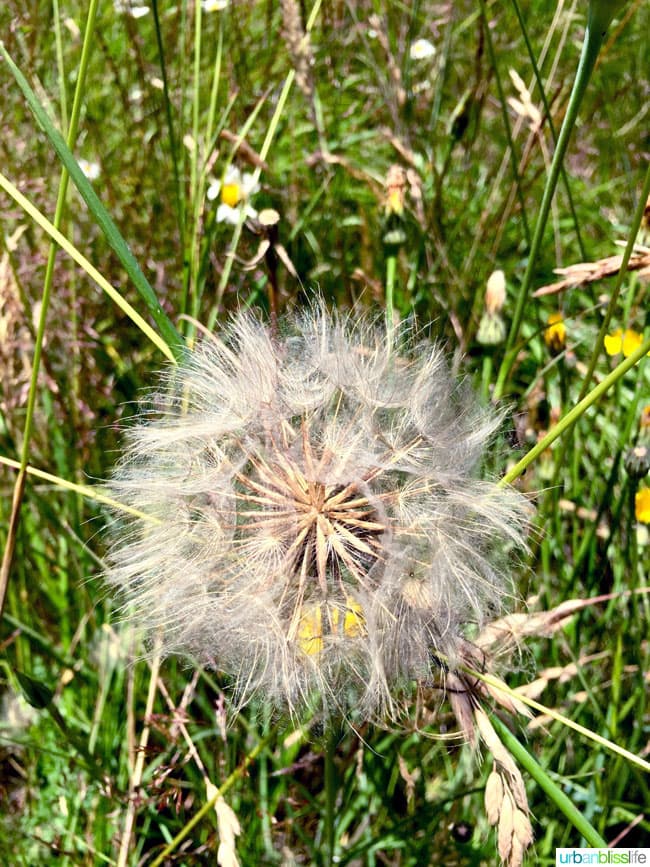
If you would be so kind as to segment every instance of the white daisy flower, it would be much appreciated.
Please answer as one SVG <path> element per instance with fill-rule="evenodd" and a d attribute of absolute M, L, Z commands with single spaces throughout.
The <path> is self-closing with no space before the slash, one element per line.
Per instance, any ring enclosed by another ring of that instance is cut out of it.
<path fill-rule="evenodd" d="M 209 201 L 219 200 L 216 216 L 217 221 L 236 225 L 240 219 L 241 209 L 245 210 L 246 217 L 257 217 L 257 212 L 249 203 L 249 198 L 259 191 L 260 187 L 255 178 L 254 174 L 246 172 L 242 173 L 234 166 L 229 166 L 222 180 L 214 181 L 207 190 L 206 196 Z"/>
<path fill-rule="evenodd" d="M 433 57 L 436 53 L 436 48 L 430 41 L 424 38 L 420 38 L 411 44 L 409 53 L 412 60 L 423 60 Z"/>
<path fill-rule="evenodd" d="M 207 13 L 214 12 L 222 11 L 227 8 L 230 4 L 230 0 L 201 0 L 202 11 Z"/>
<path fill-rule="evenodd" d="M 114 0 L 114 7 L 116 11 L 121 14 L 126 14 L 135 19 L 141 18 L 147 15 L 150 11 L 150 7 L 145 5 L 131 2 L 131 0 Z"/>
<path fill-rule="evenodd" d="M 97 179 L 100 175 L 100 167 L 98 163 L 89 161 L 85 159 L 79 159 L 78 162 L 81 169 L 86 178 L 92 181 Z"/>

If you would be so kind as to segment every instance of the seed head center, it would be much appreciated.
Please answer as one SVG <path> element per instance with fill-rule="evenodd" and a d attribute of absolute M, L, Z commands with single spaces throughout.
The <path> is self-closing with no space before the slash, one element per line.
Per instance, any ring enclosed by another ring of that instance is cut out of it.
<path fill-rule="evenodd" d="M 336 465 L 336 456 L 330 453 L 315 454 L 305 435 L 303 455 L 288 454 L 285 448 L 275 447 L 272 461 L 261 456 L 250 464 L 249 472 L 238 472 L 237 479 L 241 486 L 238 527 L 239 537 L 256 538 L 261 533 L 281 544 L 285 551 L 280 574 L 287 583 L 286 592 L 300 600 L 347 600 L 350 593 L 368 588 L 373 582 L 369 574 L 375 564 L 383 558 L 382 536 L 387 528 L 366 488 L 374 477 L 374 472 L 346 483 L 323 479 Z"/>

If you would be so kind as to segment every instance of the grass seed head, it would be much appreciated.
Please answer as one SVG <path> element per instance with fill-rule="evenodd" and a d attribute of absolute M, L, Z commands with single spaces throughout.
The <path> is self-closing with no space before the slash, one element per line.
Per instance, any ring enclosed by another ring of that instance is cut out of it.
<path fill-rule="evenodd" d="M 149 633 L 159 635 L 164 653 L 183 652 L 230 675 L 239 704 L 254 696 L 294 712 L 310 705 L 345 714 L 353 708 L 365 715 L 395 714 L 400 693 L 415 681 L 427 682 L 454 663 L 468 631 L 493 617 L 510 591 L 509 571 L 514 551 L 522 542 L 525 509 L 521 497 L 476 476 L 487 443 L 491 441 L 500 417 L 479 407 L 473 395 L 454 380 L 439 349 L 403 330 L 388 337 L 383 325 L 330 314 L 319 304 L 280 323 L 279 337 L 251 314 L 237 314 L 221 336 L 201 342 L 181 365 L 168 373 L 149 410 L 129 432 L 124 456 L 112 482 L 112 496 L 156 519 L 115 523 L 108 581 L 122 592 L 126 607 Z"/>

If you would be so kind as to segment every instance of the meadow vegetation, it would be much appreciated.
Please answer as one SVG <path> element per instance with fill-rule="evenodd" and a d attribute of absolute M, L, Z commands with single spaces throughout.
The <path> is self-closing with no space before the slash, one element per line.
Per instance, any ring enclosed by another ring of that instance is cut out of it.
<path fill-rule="evenodd" d="M 527 863 L 555 864 L 555 847 L 591 844 L 650 845 L 648 574 L 650 555 L 650 367 L 648 363 L 650 239 L 648 151 L 650 5 L 637 0 L 621 5 L 606 35 L 572 134 L 538 254 L 525 275 L 556 140 L 567 107 L 585 31 L 588 2 L 422 2 L 247 0 L 153 3 L 8 0 L 0 7 L 2 135 L 0 139 L 0 538 L 8 581 L 0 638 L 0 862 L 7 865 L 208 864 L 488 865 L 521 860 L 504 839 L 503 802 L 520 811 L 518 773 L 497 775 L 512 755 L 523 776 L 534 837 Z M 398 722 L 326 724 L 311 711 L 292 719 L 260 699 L 235 713 L 224 674 L 175 656 L 161 660 L 121 625 L 122 611 L 100 578 L 106 567 L 109 478 L 142 395 L 204 330 L 219 332 L 234 310 L 249 306 L 270 322 L 318 297 L 339 310 L 407 320 L 443 348 L 454 372 L 471 383 L 483 404 L 508 408 L 481 472 L 492 480 L 505 477 L 535 505 L 526 554 L 512 559 L 511 642 L 497 641 L 490 670 L 515 693 L 476 681 L 476 702 L 414 687 Z M 107 284 L 50 241 L 44 220 L 50 220 Z M 58 130 L 78 163 L 69 184 L 52 130 Z M 42 113 L 39 125 L 19 75 Z M 527 718 L 520 702 L 539 703 Z M 21 493 L 19 465 L 29 466 Z"/>

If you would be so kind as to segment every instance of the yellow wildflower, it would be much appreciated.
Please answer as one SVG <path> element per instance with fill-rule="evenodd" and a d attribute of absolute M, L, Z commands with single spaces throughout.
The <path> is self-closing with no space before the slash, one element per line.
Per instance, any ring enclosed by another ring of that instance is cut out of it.
<path fill-rule="evenodd" d="M 650 524 L 650 488 L 642 488 L 635 494 L 635 515 L 637 520 L 642 523 Z"/>
<path fill-rule="evenodd" d="M 320 606 L 313 606 L 302 613 L 298 627 L 297 636 L 298 643 L 304 652 L 310 655 L 315 655 L 320 653 L 323 649 L 322 628 L 322 618 Z"/>
<path fill-rule="evenodd" d="M 618 355 L 621 351 L 626 359 L 628 357 L 641 346 L 643 339 L 641 334 L 631 329 L 627 329 L 623 332 L 621 329 L 617 329 L 610 335 L 606 335 L 604 339 L 604 344 L 607 355 L 611 356 Z"/>
<path fill-rule="evenodd" d="M 566 330 L 561 312 L 556 312 L 549 315 L 547 322 L 547 326 L 544 332 L 544 340 L 549 349 L 554 353 L 558 353 L 562 351 L 566 344 Z"/>
<path fill-rule="evenodd" d="M 386 187 L 385 212 L 387 216 L 393 214 L 399 216 L 403 215 L 407 182 L 406 171 L 400 166 L 395 164 L 390 166 L 385 181 Z"/>

